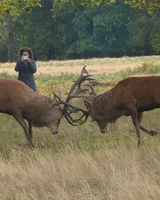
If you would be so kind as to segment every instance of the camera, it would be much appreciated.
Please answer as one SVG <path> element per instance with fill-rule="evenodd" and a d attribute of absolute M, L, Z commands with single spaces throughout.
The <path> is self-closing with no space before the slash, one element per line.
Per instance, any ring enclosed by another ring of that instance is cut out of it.
<path fill-rule="evenodd" d="M 28 60 L 28 56 L 24 56 L 24 58 L 23 56 L 24 60 Z"/>

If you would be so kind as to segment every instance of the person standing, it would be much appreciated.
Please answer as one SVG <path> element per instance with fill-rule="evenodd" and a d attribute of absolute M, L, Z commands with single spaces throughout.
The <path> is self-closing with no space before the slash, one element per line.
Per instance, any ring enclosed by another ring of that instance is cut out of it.
<path fill-rule="evenodd" d="M 23 82 L 28 86 L 35 91 L 36 91 L 36 86 L 34 76 L 33 74 L 36 73 L 37 70 L 35 61 L 32 59 L 33 55 L 33 53 L 31 49 L 27 47 L 22 47 L 24 48 L 20 48 L 18 53 L 20 57 L 20 61 L 19 59 L 15 67 L 15 71 L 18 72 L 18 80 L 22 81 Z"/>

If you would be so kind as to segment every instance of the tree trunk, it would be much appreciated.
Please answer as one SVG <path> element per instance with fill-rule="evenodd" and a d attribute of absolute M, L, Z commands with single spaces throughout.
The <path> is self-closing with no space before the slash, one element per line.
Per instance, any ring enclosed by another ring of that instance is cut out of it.
<path fill-rule="evenodd" d="M 12 17 L 10 14 L 8 17 L 8 62 L 13 62 L 13 36 L 12 21 Z"/>

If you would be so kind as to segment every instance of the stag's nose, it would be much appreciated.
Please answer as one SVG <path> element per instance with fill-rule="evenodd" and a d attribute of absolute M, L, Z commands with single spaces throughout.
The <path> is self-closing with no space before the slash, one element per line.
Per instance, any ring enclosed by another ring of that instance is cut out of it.
<path fill-rule="evenodd" d="M 102 128 L 101 131 L 101 133 L 106 133 L 106 128 Z"/>

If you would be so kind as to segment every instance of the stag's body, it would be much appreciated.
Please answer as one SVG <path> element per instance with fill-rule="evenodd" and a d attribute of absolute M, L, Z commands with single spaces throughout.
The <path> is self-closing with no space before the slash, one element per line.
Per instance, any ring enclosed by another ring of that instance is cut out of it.
<path fill-rule="evenodd" d="M 12 115 L 23 128 L 25 133 L 28 140 L 29 145 L 34 148 L 32 141 L 32 126 L 41 127 L 45 126 L 49 128 L 53 134 L 57 134 L 61 118 L 64 116 L 71 125 L 76 125 L 73 123 L 76 123 L 84 117 L 85 117 L 84 123 L 87 119 L 88 115 L 88 111 L 82 109 L 74 106 L 69 103 L 72 98 L 83 97 L 78 95 L 80 94 L 89 90 L 90 89 L 82 89 L 81 87 L 83 82 L 93 80 L 88 73 L 84 66 L 78 79 L 73 85 L 65 101 L 63 101 L 59 93 L 59 96 L 54 93 L 54 101 L 48 97 L 40 95 L 22 82 L 17 80 L 9 79 L 0 79 L 0 112 Z M 79 111 L 82 112 L 82 116 L 77 119 L 73 119 L 71 114 Z M 27 127 L 25 120 L 27 120 L 29 125 L 29 131 Z M 62 110 L 59 105 L 59 104 L 65 104 Z"/>
<path fill-rule="evenodd" d="M 45 126 L 49 128 L 53 134 L 57 134 L 58 132 L 58 127 L 60 120 L 62 116 L 61 110 L 59 106 L 54 104 L 53 100 L 48 97 L 40 95 L 31 89 L 22 82 L 17 80 L 7 79 L 0 79 L 0 111 L 1 113 L 5 113 L 13 116 L 19 123 L 23 128 L 25 132 L 26 136 L 31 147 L 35 147 L 34 146 L 32 142 L 32 125 L 37 127 L 41 127 Z M 27 126 L 24 120 L 25 118 L 29 123 L 29 131 L 27 130 Z"/>
<path fill-rule="evenodd" d="M 119 82 L 115 87 L 108 91 L 96 97 L 90 105 L 85 103 L 92 118 L 94 120 L 97 122 L 102 132 L 106 132 L 106 127 L 108 122 L 112 123 L 116 121 L 119 117 L 123 116 L 132 116 L 133 124 L 135 125 L 138 138 L 138 143 L 140 146 L 141 140 L 141 136 L 139 130 L 140 129 L 146 132 L 152 136 L 158 133 L 155 131 L 149 131 L 140 125 L 140 123 L 142 116 L 142 112 L 152 110 L 160 107 L 160 76 L 150 76 L 148 77 L 135 77 L 127 78 Z"/>

